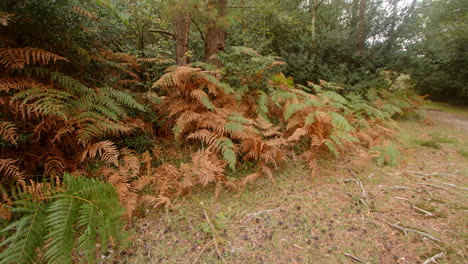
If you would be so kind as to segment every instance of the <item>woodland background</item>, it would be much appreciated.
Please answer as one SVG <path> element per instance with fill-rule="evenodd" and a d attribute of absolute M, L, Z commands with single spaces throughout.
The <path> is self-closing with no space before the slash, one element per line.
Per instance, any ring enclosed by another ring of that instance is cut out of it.
<path fill-rule="evenodd" d="M 375 159 L 381 165 L 395 165 L 399 152 L 391 142 L 397 131 L 393 118 L 418 118 L 416 111 L 423 100 L 418 94 L 459 104 L 467 103 L 467 2 L 462 0 L 439 1 L 359 0 L 274 0 L 270 1 L 186 0 L 97 1 L 75 0 L 38 1 L 32 0 L 3 0 L 0 4 L 0 123 L 1 149 L 0 166 L 3 200 L 0 210 L 4 236 L 1 242 L 0 263 L 31 263 L 35 262 L 68 263 L 84 257 L 94 260 L 95 246 L 98 241 L 102 250 L 124 242 L 122 213 L 128 222 L 139 213 L 139 208 L 164 206 L 169 209 L 173 198 L 188 194 L 196 186 L 214 186 L 215 195 L 224 190 L 240 190 L 259 177 L 265 176 L 274 179 L 274 172 L 288 160 L 302 159 L 308 164 L 312 176 L 320 170 L 316 159 L 362 149 L 362 159 Z M 44 248 L 46 253 L 38 253 L 37 248 Z"/>

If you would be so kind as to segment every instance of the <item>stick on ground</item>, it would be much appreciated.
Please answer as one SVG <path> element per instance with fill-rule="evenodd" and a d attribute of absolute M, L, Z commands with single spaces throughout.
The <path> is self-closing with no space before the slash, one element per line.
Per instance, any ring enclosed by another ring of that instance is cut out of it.
<path fill-rule="evenodd" d="M 441 258 L 445 255 L 445 252 L 440 252 L 440 253 L 435 255 L 428 259 L 423 262 L 423 264 L 438 263 L 436 260 L 436 259 Z"/>

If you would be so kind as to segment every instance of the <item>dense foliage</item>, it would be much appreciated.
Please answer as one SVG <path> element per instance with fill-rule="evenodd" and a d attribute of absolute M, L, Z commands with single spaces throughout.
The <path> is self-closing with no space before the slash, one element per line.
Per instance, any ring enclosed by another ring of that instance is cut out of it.
<path fill-rule="evenodd" d="M 466 98 L 466 11 L 466 4 L 462 0 L 413 2 L 353 0 L 297 0 L 279 1 L 173 0 L 161 1 L 71 0 L 51 1 L 3 0 L 0 4 L 0 177 L 2 196 L 0 214 L 4 237 L 0 241 L 2 263 L 67 263 L 82 256 L 73 250 L 75 244 L 92 261 L 97 243 L 104 249 L 118 244 L 118 233 L 122 223 L 120 204 L 125 210 L 124 214 L 129 221 L 147 205 L 169 207 L 174 198 L 188 193 L 196 187 L 214 186 L 216 194 L 225 189 L 240 190 L 260 176 L 274 178 L 274 174 L 288 159 L 300 157 L 308 164 L 313 176 L 320 170 L 317 160 L 322 157 L 334 157 L 359 149 L 366 158 L 375 158 L 380 165 L 397 165 L 399 151 L 390 142 L 397 132 L 393 118 L 404 117 L 419 107 L 421 100 L 405 81 L 436 98 Z M 107 224 L 98 227 L 96 220 Z"/>

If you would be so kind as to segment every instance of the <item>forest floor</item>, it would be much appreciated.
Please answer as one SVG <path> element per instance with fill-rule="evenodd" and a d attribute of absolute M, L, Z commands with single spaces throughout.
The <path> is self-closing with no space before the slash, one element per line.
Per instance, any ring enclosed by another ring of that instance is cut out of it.
<path fill-rule="evenodd" d="M 261 179 L 240 193 L 226 192 L 214 199 L 213 190 L 201 190 L 183 199 L 174 202 L 169 212 L 159 211 L 150 211 L 142 218 L 134 222 L 131 246 L 118 257 L 118 263 L 336 263 L 432 263 L 431 258 L 441 263 L 468 263 L 468 115 L 463 113 L 451 113 L 429 110 L 426 117 L 433 122 L 402 121 L 399 147 L 402 153 L 402 159 L 398 167 L 377 167 L 372 161 L 362 167 L 354 166 L 357 154 L 345 156 L 338 160 L 320 160 L 321 169 L 319 176 L 312 178 L 303 163 L 292 161 L 276 175 L 274 182 L 267 179 Z"/>

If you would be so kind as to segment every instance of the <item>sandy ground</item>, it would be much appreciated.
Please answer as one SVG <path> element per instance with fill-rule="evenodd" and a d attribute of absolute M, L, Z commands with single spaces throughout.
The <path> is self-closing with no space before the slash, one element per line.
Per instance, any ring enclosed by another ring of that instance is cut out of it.
<path fill-rule="evenodd" d="M 449 113 L 434 109 L 428 109 L 427 114 L 428 117 L 435 122 L 442 124 L 448 125 L 455 128 L 460 129 L 467 133 L 468 133 L 468 115 L 466 116 L 458 114 Z"/>

